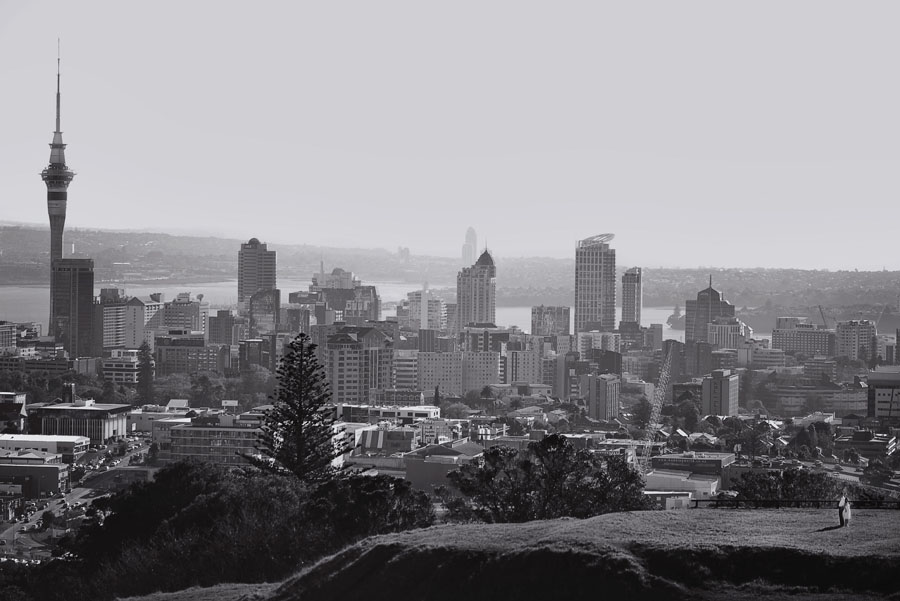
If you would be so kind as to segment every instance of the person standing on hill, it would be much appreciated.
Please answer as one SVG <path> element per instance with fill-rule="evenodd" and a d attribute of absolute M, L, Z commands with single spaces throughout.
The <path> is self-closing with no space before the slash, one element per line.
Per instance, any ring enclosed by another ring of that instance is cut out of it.
<path fill-rule="evenodd" d="M 848 489 L 844 488 L 839 499 L 838 504 L 840 527 L 845 527 L 845 511 L 849 511 L 849 500 L 847 496 L 847 490 Z"/>

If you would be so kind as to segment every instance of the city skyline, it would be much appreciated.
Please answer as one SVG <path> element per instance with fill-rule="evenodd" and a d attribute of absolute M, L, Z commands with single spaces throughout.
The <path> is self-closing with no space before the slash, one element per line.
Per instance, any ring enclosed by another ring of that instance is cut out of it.
<path fill-rule="evenodd" d="M 885 5 L 867 33 L 851 26 L 864 16 L 827 3 L 784 6 L 776 23 L 759 14 L 700 2 L 691 9 L 660 6 L 667 28 L 643 19 L 633 7 L 584 7 L 567 15 L 501 3 L 487 4 L 474 21 L 469 13 L 397 3 L 361 8 L 352 19 L 323 6 L 273 7 L 250 18 L 234 4 L 212 12 L 201 6 L 180 7 L 177 23 L 163 11 L 100 3 L 87 12 L 61 3 L 56 8 L 13 3 L 0 7 L 4 31 L 0 72 L 11 88 L 0 147 L 0 197 L 17 200 L 5 218 L 28 223 L 46 223 L 34 179 L 51 119 L 57 37 L 62 37 L 62 75 L 67 104 L 66 140 L 73 145 L 72 166 L 79 174 L 77 210 L 70 211 L 68 227 L 135 229 L 126 212 L 116 210 L 126 189 L 129 202 L 156 208 L 142 213 L 142 229 L 203 233 L 245 239 L 255 234 L 270 242 L 363 247 L 387 247 L 381 231 L 394 225 L 404 233 L 390 239 L 418 254 L 458 256 L 462 233 L 471 225 L 499 256 L 571 257 L 572 243 L 598 230 L 616 232 L 623 265 L 876 269 L 897 267 L 866 252 L 865 234 L 841 230 L 842 245 L 821 245 L 821 232 L 835 227 L 837 206 L 890 219 L 896 211 L 895 105 L 897 90 L 877 74 L 896 41 L 883 29 L 892 20 Z M 710 225 L 723 218 L 723 208 L 760 224 L 741 245 L 727 228 L 704 227 L 704 237 L 678 235 L 683 226 Z M 345 208 L 334 227 L 302 227 L 320 206 Z M 442 207 L 439 231 L 421 227 L 428 207 Z M 255 209 L 238 220 L 215 220 L 220 211 L 240 210 L 250 199 Z M 132 186 L 134 164 L 154 175 Z M 226 161 L 229 178 L 208 178 Z M 535 46 L 532 34 L 546 35 L 550 43 Z M 804 31 L 805 47 L 797 46 L 794 31 Z M 812 246 L 818 252 L 797 254 L 796 248 Z M 829 45 L 837 32 L 847 44 Z M 674 237 L 677 248 L 661 250 Z M 272 177 L 274 167 L 289 177 Z M 499 48 L 495 32 L 508 42 Z M 820 28 L 807 28 L 811 16 Z"/>

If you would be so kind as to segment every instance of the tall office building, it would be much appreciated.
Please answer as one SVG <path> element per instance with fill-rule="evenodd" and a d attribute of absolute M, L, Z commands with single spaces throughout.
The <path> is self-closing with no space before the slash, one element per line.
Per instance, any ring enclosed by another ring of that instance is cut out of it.
<path fill-rule="evenodd" d="M 570 307 L 564 306 L 532 306 L 531 313 L 531 334 L 537 336 L 568 336 L 570 333 Z"/>
<path fill-rule="evenodd" d="M 622 277 L 622 322 L 636 324 L 640 325 L 641 321 L 642 297 L 642 269 L 639 267 L 633 267 L 625 272 Z"/>
<path fill-rule="evenodd" d="M 470 324 L 494 324 L 496 316 L 496 268 L 489 252 L 485 250 L 472 267 L 463 268 L 458 274 L 457 281 L 457 306 L 456 325 L 459 330 Z"/>
<path fill-rule="evenodd" d="M 76 174 L 66 166 L 65 155 L 65 145 L 62 138 L 60 115 L 60 83 L 59 62 L 58 58 L 57 88 L 56 99 L 56 127 L 50 147 L 51 152 L 48 166 L 42 171 L 41 176 L 47 188 L 47 202 L 51 236 L 50 262 L 52 273 L 54 261 L 62 259 L 63 237 L 65 223 L 67 203 L 67 189 Z M 56 302 L 58 295 L 55 289 L 56 281 L 51 276 L 49 334 L 54 335 L 54 326 L 58 321 Z"/>
<path fill-rule="evenodd" d="M 594 330 L 611 331 L 615 328 L 616 271 L 615 252 L 609 245 L 614 236 L 613 234 L 601 234 L 580 241 L 576 249 L 575 293 L 575 333 Z"/>
<path fill-rule="evenodd" d="M 262 243 L 256 238 L 251 238 L 248 242 L 241 245 L 238 260 L 238 304 L 242 309 L 246 309 L 251 297 L 260 290 L 273 289 L 277 288 L 276 281 L 276 252 L 268 250 L 266 244 Z"/>
<path fill-rule="evenodd" d="M 464 265 L 470 265 L 474 263 L 476 259 L 477 247 L 477 236 L 475 231 L 471 226 L 467 229 L 465 241 L 462 247 L 462 261 Z"/>
<path fill-rule="evenodd" d="M 52 264 L 51 280 L 53 320 L 50 324 L 50 334 L 61 343 L 72 358 L 92 356 L 92 343 L 94 308 L 94 282 L 93 261 L 89 259 L 55 259 Z"/>
<path fill-rule="evenodd" d="M 696 300 L 687 300 L 685 304 L 685 342 L 708 342 L 708 324 L 713 323 L 717 317 L 735 317 L 735 306 L 724 299 L 723 295 L 712 287 L 712 279 L 710 275 L 710 284 L 708 288 L 699 292 Z"/>

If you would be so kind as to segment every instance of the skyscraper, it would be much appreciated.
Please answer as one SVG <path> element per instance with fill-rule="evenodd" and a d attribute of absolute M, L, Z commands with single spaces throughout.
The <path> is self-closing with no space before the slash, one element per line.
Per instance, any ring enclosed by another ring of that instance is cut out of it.
<path fill-rule="evenodd" d="M 622 304 L 622 316 L 621 321 L 624 323 L 631 323 L 640 325 L 641 321 L 642 297 L 642 269 L 639 267 L 633 267 L 625 272 L 622 277 L 622 289 L 623 293 Z"/>
<path fill-rule="evenodd" d="M 246 243 L 241 245 L 238 260 L 238 304 L 241 309 L 246 309 L 251 297 L 260 290 L 268 290 L 277 288 L 276 281 L 276 252 L 267 250 L 267 245 L 261 242 L 256 238 L 252 238 Z"/>
<path fill-rule="evenodd" d="M 477 236 L 475 231 L 471 226 L 467 229 L 465 241 L 462 247 L 462 260 L 464 265 L 470 265 L 474 263 L 477 251 Z"/>
<path fill-rule="evenodd" d="M 92 355 L 94 282 L 93 261 L 89 259 L 73 259 L 55 259 L 52 264 L 51 281 L 53 319 L 50 324 L 50 334 L 62 344 L 71 357 L 86 357 Z"/>
<path fill-rule="evenodd" d="M 593 330 L 610 331 L 615 328 L 616 269 L 615 260 L 615 250 L 609 247 L 609 243 L 613 238 L 614 234 L 601 234 L 580 241 L 576 249 L 575 297 L 575 333 Z"/>
<path fill-rule="evenodd" d="M 65 145 L 62 138 L 60 112 L 60 83 L 59 62 L 58 58 L 57 88 L 56 99 L 56 128 L 52 141 L 50 158 L 48 166 L 42 171 L 41 176 L 47 188 L 47 203 L 51 234 L 50 264 L 52 273 L 54 271 L 53 262 L 62 258 L 63 238 L 67 204 L 67 188 L 76 174 L 66 166 L 65 155 Z M 51 273 L 51 295 L 49 330 L 52 336 L 57 322 L 56 307 L 55 303 L 58 296 L 55 289 L 55 279 Z"/>
<path fill-rule="evenodd" d="M 710 275 L 710 283 L 708 288 L 699 292 L 696 300 L 687 300 L 685 304 L 685 343 L 693 341 L 706 343 L 708 339 L 708 324 L 712 323 L 717 317 L 735 317 L 735 306 L 724 299 L 720 292 L 712 288 L 712 279 Z"/>
<path fill-rule="evenodd" d="M 496 292 L 496 268 L 489 252 L 485 250 L 472 267 L 464 267 L 458 274 L 457 281 L 457 316 L 456 325 L 460 331 L 467 325 L 475 323 L 484 324 L 495 324 Z"/>

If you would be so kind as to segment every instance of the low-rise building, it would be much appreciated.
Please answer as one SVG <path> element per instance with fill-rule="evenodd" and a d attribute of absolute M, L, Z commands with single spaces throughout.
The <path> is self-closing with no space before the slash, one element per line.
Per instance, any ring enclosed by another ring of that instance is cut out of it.
<path fill-rule="evenodd" d="M 432 405 L 404 406 L 384 406 L 349 404 L 336 404 L 335 409 L 335 416 L 338 421 L 361 423 L 377 423 L 383 421 L 391 421 L 403 425 L 410 425 L 421 419 L 435 419 L 440 417 L 440 408 Z"/>
<path fill-rule="evenodd" d="M 37 434 L 83 436 L 90 438 L 92 444 L 101 444 L 111 439 L 127 434 L 127 416 L 131 409 L 131 405 L 117 404 L 101 404 L 89 399 L 78 399 L 73 402 L 50 404 L 32 404 L 25 407 L 28 413 L 29 431 Z"/>
<path fill-rule="evenodd" d="M 462 465 L 468 464 L 483 454 L 484 447 L 465 439 L 440 444 L 429 445 L 406 454 L 406 477 L 415 489 L 431 494 L 437 486 L 445 486 L 452 487 L 446 477 L 449 472 L 457 469 Z"/>
<path fill-rule="evenodd" d="M 191 419 L 190 424 L 176 425 L 169 430 L 171 445 L 169 460 L 173 462 L 189 459 L 197 460 L 224 466 L 236 465 L 249 463 L 249 456 L 259 455 L 258 446 L 262 432 L 259 420 L 242 420 L 240 415 L 220 414 L 213 415 L 201 415 Z"/>
<path fill-rule="evenodd" d="M 69 488 L 69 465 L 62 462 L 61 454 L 30 450 L 14 451 L 0 449 L 0 484 L 9 487 L 20 487 L 22 496 L 26 499 L 46 498 Z"/>
<path fill-rule="evenodd" d="M 718 491 L 720 484 L 720 477 L 711 475 L 698 474 L 677 470 L 654 469 L 644 475 L 645 489 L 649 491 L 661 491 L 684 492 L 690 493 L 692 499 L 708 499 L 714 497 Z"/>
<path fill-rule="evenodd" d="M 85 453 L 89 450 L 91 440 L 85 436 L 48 435 L 26 434 L 0 434 L 0 449 L 11 451 L 33 450 L 53 454 L 59 454 L 63 463 L 74 464 Z"/>

